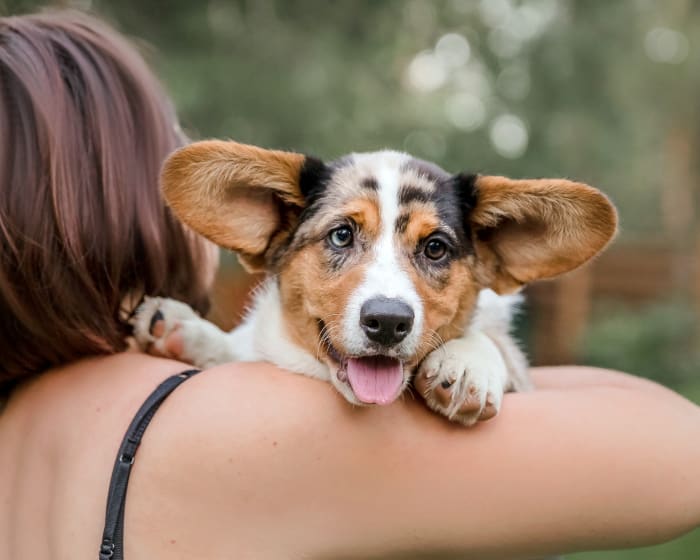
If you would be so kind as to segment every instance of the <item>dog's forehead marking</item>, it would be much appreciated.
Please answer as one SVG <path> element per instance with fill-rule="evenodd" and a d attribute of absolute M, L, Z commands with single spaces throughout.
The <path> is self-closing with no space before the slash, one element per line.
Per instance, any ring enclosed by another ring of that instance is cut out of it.
<path fill-rule="evenodd" d="M 399 254 L 401 250 L 395 234 L 396 223 L 400 215 L 400 192 L 403 182 L 403 169 L 410 156 L 404 153 L 387 151 L 364 154 L 353 154 L 350 164 L 356 177 L 355 185 L 356 193 L 360 181 L 371 176 L 376 185 L 375 200 L 379 210 L 380 224 L 379 231 L 373 242 L 369 261 L 363 278 L 350 299 L 346 311 L 344 322 L 346 337 L 346 345 L 350 350 L 363 348 L 366 339 L 359 325 L 360 310 L 365 301 L 378 296 L 400 299 L 410 305 L 415 314 L 414 328 L 402 343 L 406 348 L 417 345 L 422 327 L 423 313 L 422 302 L 407 270 L 403 267 Z"/>
<path fill-rule="evenodd" d="M 398 269 L 394 232 L 400 216 L 400 208 L 407 195 L 428 198 L 433 185 L 407 164 L 413 159 L 408 154 L 392 151 L 383 151 L 379 152 L 353 154 L 352 163 L 357 173 L 362 177 L 361 182 L 363 188 L 369 183 L 376 192 L 381 224 L 381 231 L 375 246 L 376 261 L 390 263 Z"/>
<path fill-rule="evenodd" d="M 331 207 L 337 207 L 354 197 L 376 197 L 378 204 L 388 210 L 396 205 L 403 206 L 415 201 L 422 202 L 429 202 L 439 195 L 439 185 L 448 179 L 449 175 L 437 165 L 413 157 L 406 153 L 386 150 L 382 151 L 350 154 L 331 163 L 331 178 L 326 195 L 326 203 Z"/>
<path fill-rule="evenodd" d="M 431 229 L 427 224 L 432 224 L 432 229 L 437 229 L 438 225 L 455 236 L 459 225 L 456 212 L 454 194 L 449 188 L 451 176 L 437 165 L 413 157 L 405 153 L 393 151 L 381 151 L 365 153 L 353 153 L 334 163 L 335 171 L 332 190 L 335 205 L 350 199 L 366 199 L 377 205 L 382 224 L 381 231 L 387 235 L 375 240 L 376 247 L 386 259 L 389 246 L 388 232 L 403 234 L 413 217 L 423 223 L 422 230 Z M 392 240 L 392 249 L 397 252 L 398 248 Z"/>

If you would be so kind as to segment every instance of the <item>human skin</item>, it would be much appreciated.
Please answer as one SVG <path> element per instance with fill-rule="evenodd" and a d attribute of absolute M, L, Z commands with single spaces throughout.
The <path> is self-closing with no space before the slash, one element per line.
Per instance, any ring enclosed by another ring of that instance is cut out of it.
<path fill-rule="evenodd" d="M 283 372 L 268 364 L 230 364 L 211 369 L 185 382 L 164 403 L 146 432 L 134 466 L 126 506 L 125 557 L 131 560 L 163 558 L 173 559 L 388 558 L 461 554 L 460 558 L 522 558 L 573 550 L 638 546 L 665 541 L 696 527 L 700 522 L 700 408 L 661 386 L 623 374 L 585 368 L 532 369 L 537 391 L 507 395 L 500 416 L 469 430 L 430 413 L 417 398 L 408 397 L 388 407 L 353 408 L 325 383 Z M 48 372 L 15 392 L 0 419 L 0 558 L 94 558 L 100 541 L 109 476 L 119 443 L 135 411 L 161 379 L 187 368 L 185 364 L 131 352 L 76 363 Z"/>

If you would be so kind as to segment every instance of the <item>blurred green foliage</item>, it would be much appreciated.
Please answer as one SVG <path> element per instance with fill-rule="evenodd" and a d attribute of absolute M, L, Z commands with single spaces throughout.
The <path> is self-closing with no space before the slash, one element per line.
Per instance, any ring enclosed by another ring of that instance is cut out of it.
<path fill-rule="evenodd" d="M 466 170 L 520 176 L 567 176 L 593 184 L 608 192 L 620 207 L 623 239 L 664 239 L 681 250 L 697 237 L 700 136 L 700 1 L 686 0 L 609 2 L 604 0 L 300 0 L 73 0 L 53 3 L 91 9 L 137 40 L 174 95 L 184 126 L 193 137 L 228 137 L 262 146 L 292 149 L 331 159 L 348 152 L 393 147 L 435 161 L 450 171 Z M 669 294 L 667 299 L 646 306 L 626 309 L 614 301 L 598 308 L 581 348 L 585 362 L 638 373 L 671 385 L 700 402 L 700 365 L 697 317 L 682 294 Z M 639 551 L 574 555 L 575 559 L 700 559 L 700 534 L 696 533 L 668 545 Z M 34 0 L 0 0 L 0 14 L 35 10 L 42 3 Z"/>
<path fill-rule="evenodd" d="M 700 389 L 700 349 L 697 345 L 696 332 L 697 317 L 695 310 L 681 303 L 667 302 L 654 304 L 641 309 L 630 309 L 613 302 L 598 302 L 592 323 L 583 342 L 583 361 L 587 364 L 627 371 L 652 379 L 662 379 L 666 385 L 681 389 L 696 384 Z"/>
<path fill-rule="evenodd" d="M 149 56 L 170 87 L 187 128 L 197 137 L 229 137 L 266 146 L 297 149 L 330 159 L 348 152 L 386 147 L 403 148 L 455 171 L 465 169 L 526 176 L 569 176 L 590 182 L 611 193 L 621 208 L 625 232 L 652 231 L 659 226 L 659 193 L 668 163 L 665 145 L 674 126 L 686 129 L 697 115 L 697 94 L 700 84 L 700 53 L 696 46 L 700 21 L 700 5 L 689 0 L 608 2 L 601 0 L 485 0 L 211 0 L 194 2 L 190 0 L 76 0 L 58 3 L 89 7 L 115 22 L 125 32 L 154 47 Z M 37 0 L 0 0 L 0 10 L 14 12 L 36 8 Z M 692 136 L 697 136 L 698 126 L 692 123 Z"/>

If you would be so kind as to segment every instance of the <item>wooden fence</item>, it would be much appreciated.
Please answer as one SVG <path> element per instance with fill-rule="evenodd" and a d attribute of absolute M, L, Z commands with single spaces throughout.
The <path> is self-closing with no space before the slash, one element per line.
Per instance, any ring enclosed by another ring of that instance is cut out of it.
<path fill-rule="evenodd" d="M 555 281 L 536 284 L 527 289 L 532 315 L 533 363 L 544 365 L 574 363 L 577 358 L 577 343 L 588 323 L 593 302 L 599 300 L 614 300 L 633 306 L 640 306 L 654 302 L 678 299 L 691 302 L 700 318 L 700 236 L 696 244 L 686 249 L 675 249 L 668 245 L 659 242 L 627 243 L 614 246 L 590 264 Z"/>

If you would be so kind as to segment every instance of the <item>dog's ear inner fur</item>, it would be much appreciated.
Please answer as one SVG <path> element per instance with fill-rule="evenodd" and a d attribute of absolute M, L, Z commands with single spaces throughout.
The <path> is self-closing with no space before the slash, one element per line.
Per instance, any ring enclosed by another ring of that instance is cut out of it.
<path fill-rule="evenodd" d="M 617 214 L 611 202 L 598 190 L 583 184 L 561 179 L 517 180 L 495 176 L 477 176 L 474 182 L 474 205 L 468 213 L 478 259 L 478 277 L 480 282 L 500 293 L 512 292 L 526 283 L 536 280 L 550 278 L 577 268 L 602 250 L 614 236 L 617 228 Z"/>
<path fill-rule="evenodd" d="M 302 154 L 264 149 L 230 141 L 203 141 L 192 144 L 177 151 L 167 159 L 161 175 L 161 186 L 164 197 L 176 215 L 193 230 L 221 246 L 236 251 L 242 263 L 251 271 L 261 271 L 268 265 L 266 257 L 286 236 L 305 204 L 304 196 L 300 187 L 300 176 L 307 158 Z"/>

